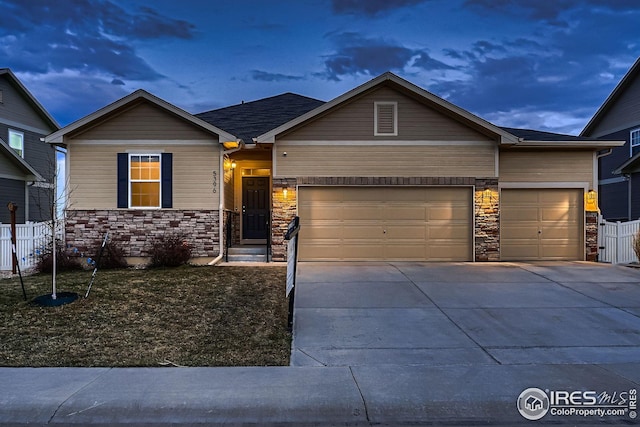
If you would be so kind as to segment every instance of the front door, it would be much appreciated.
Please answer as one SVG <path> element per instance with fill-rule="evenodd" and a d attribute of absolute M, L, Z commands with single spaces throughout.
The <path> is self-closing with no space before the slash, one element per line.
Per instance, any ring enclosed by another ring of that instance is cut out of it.
<path fill-rule="evenodd" d="M 242 239 L 266 239 L 268 232 L 269 206 L 269 177 L 251 177 L 243 177 L 242 182 L 243 219 L 242 230 Z"/>

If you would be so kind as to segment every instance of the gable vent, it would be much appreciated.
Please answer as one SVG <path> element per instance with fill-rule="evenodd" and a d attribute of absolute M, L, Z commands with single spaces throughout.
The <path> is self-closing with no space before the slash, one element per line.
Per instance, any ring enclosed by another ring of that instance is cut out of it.
<path fill-rule="evenodd" d="M 374 136 L 397 136 L 397 102 L 375 102 L 374 111 L 374 119 L 375 125 L 374 132 Z"/>

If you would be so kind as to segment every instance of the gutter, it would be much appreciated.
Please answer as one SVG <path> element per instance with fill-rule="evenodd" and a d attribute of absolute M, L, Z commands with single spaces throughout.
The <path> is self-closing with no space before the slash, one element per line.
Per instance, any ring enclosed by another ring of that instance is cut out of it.
<path fill-rule="evenodd" d="M 213 266 L 220 262 L 224 255 L 223 237 L 224 227 L 223 223 L 224 197 L 224 156 L 241 150 L 244 144 L 241 142 L 237 149 L 226 150 L 222 149 L 220 153 L 219 166 L 219 201 L 220 199 L 219 208 L 219 219 L 218 223 L 219 229 L 219 255 L 207 264 L 208 265 Z"/>

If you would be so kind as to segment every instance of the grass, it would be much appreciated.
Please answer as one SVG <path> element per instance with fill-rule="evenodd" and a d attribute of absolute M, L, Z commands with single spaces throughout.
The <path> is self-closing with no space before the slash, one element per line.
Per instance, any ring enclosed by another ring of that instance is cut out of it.
<path fill-rule="evenodd" d="M 289 365 L 290 335 L 287 329 L 287 301 L 285 294 L 286 271 L 284 267 L 200 267 L 190 266 L 171 269 L 125 270 L 99 270 L 89 298 L 83 299 L 92 273 L 87 271 L 60 273 L 57 277 L 58 291 L 78 292 L 80 298 L 71 304 L 57 307 L 40 307 L 24 301 L 18 278 L 0 280 L 0 366 L 29 366 L 33 367 L 56 366 L 90 367 L 99 366 L 248 366 Z M 51 292 L 51 275 L 35 275 L 24 279 L 29 299 Z"/>

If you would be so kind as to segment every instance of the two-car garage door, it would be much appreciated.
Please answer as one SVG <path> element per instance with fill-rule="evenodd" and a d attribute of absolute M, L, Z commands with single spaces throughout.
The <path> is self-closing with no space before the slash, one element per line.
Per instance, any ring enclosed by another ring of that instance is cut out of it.
<path fill-rule="evenodd" d="M 300 260 L 421 260 L 444 261 L 472 261 L 472 189 L 468 187 L 300 187 L 298 197 L 298 213 L 301 219 L 300 244 Z"/>

